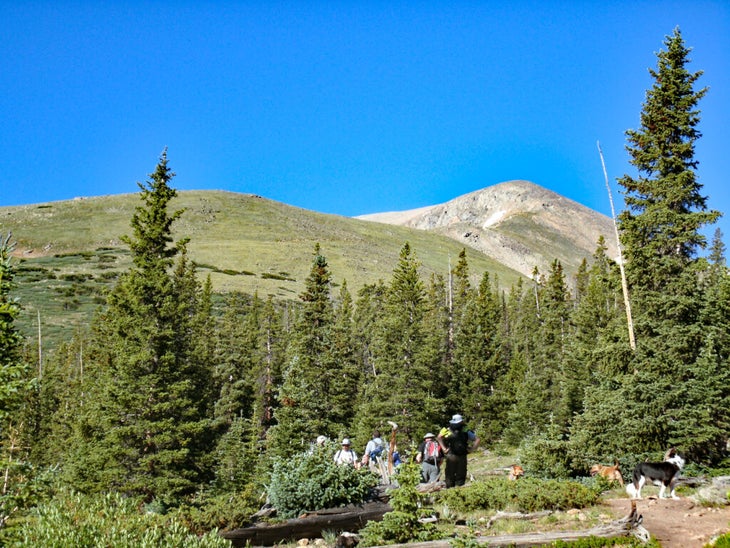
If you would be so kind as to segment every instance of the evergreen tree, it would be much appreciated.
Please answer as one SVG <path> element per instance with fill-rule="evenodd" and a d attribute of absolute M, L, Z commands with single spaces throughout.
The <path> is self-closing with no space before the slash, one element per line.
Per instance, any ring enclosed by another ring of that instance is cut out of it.
<path fill-rule="evenodd" d="M 693 453 L 704 440 L 695 441 L 682 434 L 693 429 L 707 430 L 712 412 L 696 415 L 686 413 L 686 390 L 704 377 L 707 365 L 698 368 L 698 362 L 715 362 L 717 354 L 707 347 L 706 330 L 700 321 L 703 299 L 698 287 L 704 274 L 704 260 L 696 257 L 706 243 L 700 229 L 717 219 L 718 213 L 707 209 L 696 174 L 695 143 L 700 136 L 698 103 L 707 89 L 693 89 L 702 72 L 688 72 L 689 52 L 678 28 L 663 41 L 666 49 L 659 52 L 657 70 L 649 70 L 654 82 L 643 105 L 640 129 L 627 131 L 628 151 L 637 174 L 620 178 L 628 208 L 619 217 L 622 241 L 625 251 L 626 271 L 632 302 L 637 349 L 629 361 L 622 353 L 614 357 L 613 378 L 603 378 L 602 385 L 586 403 L 586 412 L 580 422 L 584 431 L 575 430 L 576 437 L 585 436 L 585 443 L 615 451 L 620 444 L 624 452 L 662 451 L 679 444 L 685 453 Z M 616 422 L 606 429 L 605 420 L 612 412 Z M 707 405 L 723 404 L 706 401 Z"/>
<path fill-rule="evenodd" d="M 616 364 L 615 356 L 626 350 L 627 346 L 622 336 L 626 332 L 618 277 L 615 271 L 615 265 L 608 257 L 604 238 L 600 236 L 589 267 L 586 262 L 583 281 L 576 288 L 581 298 L 576 298 L 575 307 L 571 314 L 573 328 L 566 360 L 567 375 L 579 383 L 574 392 L 574 413 L 582 411 L 583 392 L 589 385 L 594 385 L 604 376 L 612 376 L 617 373 L 613 369 Z"/>
<path fill-rule="evenodd" d="M 627 262 L 626 271 L 636 309 L 635 323 L 638 349 L 634 367 L 637 371 L 635 381 L 643 386 L 631 391 L 631 396 L 644 402 L 641 410 L 647 424 L 665 424 L 664 428 L 651 426 L 642 438 L 649 448 L 660 449 L 674 443 L 684 399 L 685 384 L 701 351 L 703 329 L 697 321 L 701 304 L 696 290 L 703 262 L 697 259 L 697 252 L 706 245 L 700 228 L 717 220 L 718 213 L 707 209 L 696 174 L 695 143 L 700 136 L 698 103 L 707 89 L 693 90 L 702 73 L 687 71 L 689 53 L 679 29 L 665 39 L 666 50 L 658 52 L 658 69 L 649 71 L 655 81 L 643 106 L 640 129 L 627 131 L 631 162 L 638 172 L 638 177 L 625 176 L 618 181 L 624 188 L 628 209 L 619 216 Z"/>
<path fill-rule="evenodd" d="M 107 309 L 94 320 L 95 351 L 85 385 L 90 395 L 80 403 L 78 428 L 79 438 L 70 472 L 78 486 L 88 489 L 113 489 L 174 505 L 185 495 L 193 493 L 208 476 L 201 462 L 210 442 L 210 423 L 206 413 L 210 400 L 208 364 L 200 363 L 195 352 L 195 318 L 198 311 L 199 293 L 192 265 L 188 264 L 183 252 L 176 269 L 172 272 L 175 257 L 185 248 L 185 241 L 173 242 L 171 226 L 183 211 L 168 213 L 168 205 L 177 193 L 169 184 L 174 174 L 168 168 L 166 150 L 146 185 L 140 184 L 142 205 L 137 207 L 131 222 L 134 235 L 123 238 L 132 251 L 133 267 L 123 275 L 108 297 Z"/>
<path fill-rule="evenodd" d="M 332 351 L 339 370 L 336 382 L 340 388 L 333 397 L 337 398 L 332 402 L 334 412 L 339 415 L 341 423 L 348 429 L 352 422 L 356 412 L 356 403 L 361 380 L 361 370 L 357 360 L 355 349 L 355 339 L 353 318 L 354 310 L 354 304 L 346 282 L 343 281 L 335 309 L 335 319 L 332 342 Z"/>
<path fill-rule="evenodd" d="M 356 411 L 356 417 L 353 422 L 352 436 L 359 443 L 370 439 L 373 430 L 377 428 L 382 430 L 390 428 L 384 421 L 389 419 L 381 417 L 375 420 L 370 416 L 371 410 L 370 399 L 377 396 L 374 391 L 367 388 L 376 382 L 379 373 L 377 355 L 380 344 L 380 330 L 385 312 L 385 305 L 388 288 L 381 279 L 377 283 L 364 285 L 358 293 L 354 314 L 354 347 L 355 359 L 359 369 L 360 384 L 355 405 Z"/>
<path fill-rule="evenodd" d="M 44 363 L 43 374 L 37 381 L 27 400 L 21 415 L 27 430 L 31 461 L 40 466 L 52 466 L 61 463 L 69 441 L 72 436 L 78 402 L 84 398 L 83 390 L 84 360 L 89 348 L 88 333 L 78 329 L 70 341 L 59 346 Z"/>
<path fill-rule="evenodd" d="M 238 293 L 233 293 L 227 298 L 223 317 L 218 328 L 216 378 L 219 395 L 215 405 L 215 421 L 221 436 L 214 452 L 215 466 L 215 488 L 224 492 L 231 492 L 252 481 L 260 481 L 266 476 L 269 463 L 265 458 L 267 432 L 273 423 L 273 412 L 276 405 L 276 395 L 281 379 L 281 366 L 283 358 L 281 318 L 270 296 L 265 303 L 256 293 L 251 297 Z"/>
<path fill-rule="evenodd" d="M 463 250 L 453 274 L 455 290 L 454 295 L 454 312 L 453 367 L 449 374 L 449 390 L 448 407 L 456 412 L 460 411 L 470 418 L 470 426 L 495 437 L 500 429 L 500 414 L 503 419 L 504 403 L 497 395 L 495 388 L 500 378 L 505 372 L 498 353 L 499 337 L 500 307 L 496 293 L 493 289 L 488 271 L 484 273 L 477 290 L 472 289 L 468 280 L 470 271 Z"/>
<path fill-rule="evenodd" d="M 730 338 L 730 277 L 726 266 L 725 251 L 721 231 L 716 229 L 711 248 L 710 261 L 705 278 L 704 291 L 704 301 L 700 319 L 702 327 L 702 347 L 698 359 L 688 367 L 685 384 L 685 403 L 679 412 L 682 418 L 674 438 L 678 445 L 686 447 L 687 457 L 695 461 L 706 462 L 719 462 L 726 454 L 727 433 L 730 429 Z"/>
<path fill-rule="evenodd" d="M 326 258 L 320 253 L 320 246 L 316 243 L 312 268 L 305 284 L 305 291 L 299 296 L 303 302 L 291 340 L 290 348 L 279 396 L 281 405 L 275 412 L 277 424 L 271 429 L 270 447 L 275 455 L 287 457 L 303 449 L 319 435 L 334 437 L 344 435 L 349 425 L 346 419 L 354 405 L 353 385 L 350 378 L 351 368 L 347 361 L 341 361 L 336 346 L 335 312 L 330 294 L 331 276 Z"/>
<path fill-rule="evenodd" d="M 455 379 L 453 359 L 453 336 L 451 332 L 453 328 L 453 306 L 448 305 L 452 299 L 448 296 L 449 291 L 443 277 L 434 273 L 430 276 L 425 295 L 423 323 L 424 335 L 421 350 L 422 360 L 430 365 L 430 374 L 434 380 L 433 405 L 433 410 L 436 414 L 432 419 L 437 425 L 448 414 L 448 409 L 458 409 L 450 414 L 465 412 L 461 406 L 461 401 L 456 402 L 454 407 L 449 407 L 446 401 L 447 396 L 453 386 Z"/>
<path fill-rule="evenodd" d="M 375 335 L 372 342 L 372 361 L 373 373 L 365 384 L 364 396 L 358 413 L 359 433 L 390 420 L 395 421 L 407 439 L 419 439 L 427 429 L 433 428 L 433 421 L 439 411 L 439 401 L 434 396 L 436 380 L 431 372 L 438 365 L 428 361 L 429 354 L 424 352 L 424 316 L 426 312 L 426 292 L 418 271 L 420 264 L 407 242 L 401 250 L 399 261 L 395 269 L 385 297 L 384 310 L 375 327 Z"/>
<path fill-rule="evenodd" d="M 14 247 L 10 233 L 6 236 L 0 235 L 0 432 L 5 433 L 12 422 L 13 414 L 22 402 L 27 384 L 27 365 L 21 358 L 21 350 L 23 339 L 14 323 L 22 310 L 19 301 L 11 296 L 14 285 L 15 269 L 12 260 L 11 253 Z"/>
<path fill-rule="evenodd" d="M 502 382 L 503 395 L 509 406 L 508 418 L 505 422 L 504 436 L 507 443 L 518 444 L 526 433 L 532 433 L 537 427 L 531 416 L 521 408 L 530 399 L 529 388 L 524 385 L 531 383 L 534 377 L 533 364 L 539 344 L 539 334 L 540 320 L 538 310 L 540 279 L 539 274 L 530 286 L 520 278 L 510 290 L 505 305 L 504 343 L 502 347 L 508 364 L 507 374 Z M 534 386 L 535 391 L 539 388 Z"/>
<path fill-rule="evenodd" d="M 17 413 L 30 387 L 28 379 L 29 369 L 27 363 L 22 358 L 21 348 L 23 340 L 15 325 L 15 321 L 18 317 L 22 309 L 19 301 L 11 296 L 14 286 L 15 269 L 11 256 L 14 245 L 9 234 L 6 236 L 0 235 L 0 465 L 4 474 L 3 487 L 0 491 L 0 530 L 4 527 L 7 521 L 18 508 L 25 505 L 24 499 L 29 494 L 26 488 L 30 480 L 25 469 L 27 450 L 23 446 L 23 425 L 17 422 Z"/>
<path fill-rule="evenodd" d="M 570 417 L 569 386 L 563 369 L 566 350 L 566 340 L 569 334 L 569 295 L 561 263 L 556 259 L 551 265 L 551 269 L 546 281 L 536 285 L 535 300 L 535 313 L 538 319 L 536 335 L 539 342 L 526 357 L 527 367 L 524 378 L 517 391 L 517 404 L 511 416 L 523 424 L 527 433 L 541 432 L 548 424 L 555 424 L 564 429 Z M 529 420 L 529 425 L 523 423 Z M 529 307 L 525 312 L 530 313 Z"/>
<path fill-rule="evenodd" d="M 355 344 L 365 384 L 369 383 L 376 374 L 373 352 L 376 329 L 384 312 L 387 289 L 383 281 L 379 280 L 378 284 L 371 284 L 363 286 L 358 293 L 354 320 L 355 326 Z"/>
<path fill-rule="evenodd" d="M 262 303 L 257 294 L 250 298 L 240 293 L 233 293 L 227 296 L 224 308 L 224 313 L 217 330 L 218 339 L 217 344 L 215 375 L 218 394 L 215 406 L 215 421 L 225 431 L 239 416 L 250 417 L 255 389 L 255 377 L 258 365 L 262 359 L 260 346 L 261 314 Z"/>
<path fill-rule="evenodd" d="M 701 134 L 697 128 L 700 118 L 697 104 L 706 93 L 706 87 L 696 91 L 693 87 L 703 72 L 688 72 L 689 52 L 678 28 L 664 42 L 666 49 L 658 52 L 658 67 L 649 71 L 655 82 L 643 105 L 640 130 L 627 130 L 628 150 L 632 164 L 638 172 L 636 176 L 625 175 L 618 182 L 623 187 L 627 209 L 619 215 L 622 241 L 626 251 L 627 275 L 632 289 L 654 291 L 671 290 L 685 274 L 700 248 L 705 247 L 705 238 L 699 229 L 715 221 L 719 213 L 706 210 L 706 198 L 702 195 L 696 172 L 695 145 Z"/>

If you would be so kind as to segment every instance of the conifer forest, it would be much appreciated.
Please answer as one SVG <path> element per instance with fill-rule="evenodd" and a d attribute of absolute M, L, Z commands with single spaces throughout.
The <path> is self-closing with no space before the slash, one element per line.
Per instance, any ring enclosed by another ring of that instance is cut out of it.
<path fill-rule="evenodd" d="M 701 73 L 689 70 L 689 50 L 678 29 L 665 38 L 640 115 L 639 127 L 625 132 L 629 162 L 618 181 L 626 207 L 615 217 L 622 250 L 621 262 L 609 257 L 602 238 L 574 276 L 567 276 L 558 257 L 548 269 L 505 289 L 491 272 L 472 272 L 465 249 L 447 272 L 423 280 L 419 272 L 418 250 L 405 241 L 390 278 L 365 287 L 350 287 L 329 267 L 327 247 L 312 241 L 311 267 L 304 291 L 287 302 L 256 294 L 215 293 L 209 279 L 202 279 L 187 252 L 188 239 L 173 240 L 171 228 L 186 212 L 170 210 L 175 178 L 165 151 L 139 193 L 139 203 L 125 239 L 134 263 L 117 281 L 89 325 L 54 350 L 39 372 L 34 341 L 22 338 L 14 324 L 24 307 L 15 297 L 13 235 L 0 233 L 0 458 L 4 477 L 0 503 L 0 537 L 22 546 L 30 523 L 43 522 L 42 506 L 50 500 L 96 500 L 112 496 L 162 516 L 184 508 L 188 527 L 201 533 L 241 522 L 260 507 L 275 464 L 307 451 L 320 434 L 335 443 L 347 436 L 360 453 L 376 428 L 388 434 L 390 421 L 397 423 L 401 452 L 413 450 L 427 432 L 438 431 L 454 413 L 462 414 L 486 447 L 514 447 L 526 472 L 553 479 L 587 476 L 591 464 L 629 458 L 635 462 L 675 447 L 690 462 L 712 468 L 727 459 L 730 430 L 730 284 L 721 232 L 705 237 L 720 213 L 709 209 L 698 178 L 695 145 L 700 137 Z"/>

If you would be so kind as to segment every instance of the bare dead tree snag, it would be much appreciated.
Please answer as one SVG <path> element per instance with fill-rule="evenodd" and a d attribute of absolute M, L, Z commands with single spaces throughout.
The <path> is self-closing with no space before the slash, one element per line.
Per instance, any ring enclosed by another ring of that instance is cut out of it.
<path fill-rule="evenodd" d="M 611 214 L 614 227 L 618 254 L 618 260 L 620 271 L 622 288 L 626 313 L 627 318 L 629 342 L 632 350 L 635 351 L 636 347 L 633 322 L 627 283 L 626 278 L 621 245 L 613 201 L 603 154 L 599 142 L 597 144 L 602 166 L 611 209 Z"/>

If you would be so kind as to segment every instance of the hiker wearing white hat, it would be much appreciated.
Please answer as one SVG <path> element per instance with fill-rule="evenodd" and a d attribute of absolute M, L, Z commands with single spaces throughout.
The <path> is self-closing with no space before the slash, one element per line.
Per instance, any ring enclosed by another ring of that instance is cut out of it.
<path fill-rule="evenodd" d="M 351 441 L 347 438 L 343 438 L 341 445 L 341 449 L 335 453 L 334 458 L 335 463 L 340 464 L 353 466 L 359 469 L 359 463 L 355 451 L 351 449 Z"/>
<path fill-rule="evenodd" d="M 445 465 L 444 476 L 446 487 L 448 488 L 465 484 L 467 473 L 467 453 L 477 448 L 480 440 L 473 431 L 466 428 L 463 417 L 456 413 L 449 422 L 448 428 L 442 429 L 437 438 L 445 457 Z"/>
<path fill-rule="evenodd" d="M 434 434 L 429 432 L 425 435 L 423 440 L 418 447 L 416 457 L 416 461 L 421 464 L 421 469 L 422 481 L 425 483 L 432 483 L 437 482 L 440 474 L 440 466 L 443 456 L 440 445 L 437 440 Z"/>

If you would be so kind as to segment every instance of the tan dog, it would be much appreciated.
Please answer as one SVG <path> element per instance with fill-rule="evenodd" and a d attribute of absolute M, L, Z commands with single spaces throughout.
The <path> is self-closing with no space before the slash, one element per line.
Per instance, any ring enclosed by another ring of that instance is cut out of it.
<path fill-rule="evenodd" d="M 524 475 L 524 471 L 522 467 L 519 465 L 515 465 L 510 466 L 510 470 L 508 475 L 508 479 L 513 481 Z"/>
<path fill-rule="evenodd" d="M 590 472 L 591 476 L 599 475 L 603 477 L 609 481 L 618 481 L 621 486 L 624 486 L 624 482 L 619 466 L 618 462 L 615 461 L 614 466 L 607 466 L 599 464 L 596 464 L 591 467 Z"/>

